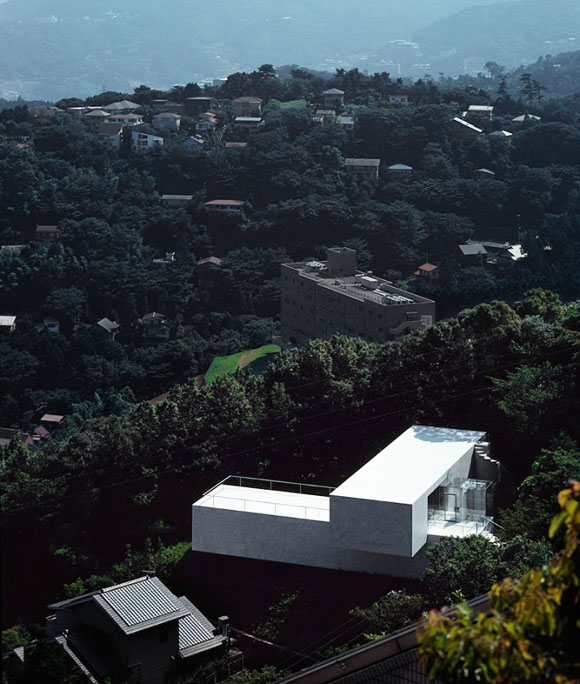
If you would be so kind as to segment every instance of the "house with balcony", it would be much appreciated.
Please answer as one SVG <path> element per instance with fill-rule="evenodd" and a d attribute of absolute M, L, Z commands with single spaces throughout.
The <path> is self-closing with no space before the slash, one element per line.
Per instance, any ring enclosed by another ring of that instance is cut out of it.
<path fill-rule="evenodd" d="M 230 476 L 206 492 L 192 507 L 192 551 L 319 567 L 403 577 L 420 577 L 426 568 L 426 549 L 446 536 L 493 535 L 491 492 L 500 475 L 500 464 L 491 458 L 485 432 L 450 428 L 413 425 L 336 488 L 313 485 Z"/>
<path fill-rule="evenodd" d="M 130 127 L 139 125 L 143 123 L 143 116 L 138 114 L 132 113 L 124 113 L 120 114 L 111 114 L 107 120 L 108 123 L 114 123 L 119 124 Z"/>
<path fill-rule="evenodd" d="M 157 148 L 163 146 L 165 140 L 161 137 L 138 131 L 131 131 L 131 146 L 133 151 L 139 152 Z"/>
<path fill-rule="evenodd" d="M 219 617 L 217 628 L 185 596 L 177 597 L 156 577 L 144 576 L 49 605 L 50 614 L 46 620 L 46 630 L 48 638 L 54 638 L 93 684 L 99 684 L 105 681 L 132 684 L 156 684 L 175 680 L 192 665 L 199 664 L 208 658 L 222 656 L 226 648 L 229 618 Z"/>
<path fill-rule="evenodd" d="M 107 121 L 100 124 L 98 130 L 98 134 L 103 140 L 109 148 L 116 150 L 120 149 L 122 140 L 123 124 L 119 123 L 110 123 Z"/>

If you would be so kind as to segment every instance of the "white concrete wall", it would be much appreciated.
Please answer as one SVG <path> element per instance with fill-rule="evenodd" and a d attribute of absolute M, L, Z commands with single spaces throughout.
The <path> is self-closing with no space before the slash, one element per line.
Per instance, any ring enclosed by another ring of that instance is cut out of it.
<path fill-rule="evenodd" d="M 330 526 L 333 543 L 352 550 L 380 553 L 410 558 L 412 554 L 412 506 L 404 504 L 330 495 Z"/>
<path fill-rule="evenodd" d="M 193 505 L 192 510 L 192 547 L 194 551 L 309 566 L 403 577 L 420 577 L 426 566 L 426 547 L 412 558 L 351 549 L 336 545 L 331 533 L 331 523 L 301 519 L 205 507 Z"/>

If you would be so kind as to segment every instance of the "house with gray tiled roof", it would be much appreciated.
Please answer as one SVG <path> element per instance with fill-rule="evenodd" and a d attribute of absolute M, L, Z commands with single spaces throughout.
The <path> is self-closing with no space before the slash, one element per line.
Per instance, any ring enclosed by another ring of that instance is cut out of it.
<path fill-rule="evenodd" d="M 227 643 L 227 618 L 220 618 L 218 629 L 185 597 L 177 597 L 156 577 L 144 576 L 127 582 L 52 604 L 48 608 L 53 612 L 47 617 L 46 626 L 47 636 L 58 639 L 65 650 L 69 649 L 98 683 L 108 678 L 112 681 L 127 681 L 148 684 L 172 680 L 190 662 L 189 658 L 210 652 L 219 653 Z"/>

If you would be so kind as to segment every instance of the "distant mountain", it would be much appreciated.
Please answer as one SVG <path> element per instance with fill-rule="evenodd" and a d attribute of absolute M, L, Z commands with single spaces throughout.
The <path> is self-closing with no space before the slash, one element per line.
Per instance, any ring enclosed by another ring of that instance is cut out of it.
<path fill-rule="evenodd" d="M 156 0 L 8 0 L 0 5 L 0 96 L 20 95 L 30 98 L 57 98 L 74 94 L 83 96 L 97 92 L 103 88 L 126 91 L 142 83 L 163 87 L 209 77 L 220 77 L 241 69 L 253 69 L 263 63 L 298 63 L 307 66 L 332 70 L 338 66 L 364 65 L 365 56 L 375 47 L 389 41 L 408 38 L 415 31 L 454 12 L 480 4 L 495 4 L 498 0 L 364 0 L 354 3 L 350 0 L 177 0 L 166 2 Z"/>
<path fill-rule="evenodd" d="M 580 47 L 580 0 L 521 0 L 485 6 L 477 6 L 465 9 L 452 16 L 440 20 L 416 32 L 412 39 L 420 45 L 423 60 L 431 65 L 430 71 L 433 75 L 440 71 L 451 75 L 481 71 L 487 61 L 494 60 L 510 69 L 535 60 L 542 54 L 559 52 Z"/>

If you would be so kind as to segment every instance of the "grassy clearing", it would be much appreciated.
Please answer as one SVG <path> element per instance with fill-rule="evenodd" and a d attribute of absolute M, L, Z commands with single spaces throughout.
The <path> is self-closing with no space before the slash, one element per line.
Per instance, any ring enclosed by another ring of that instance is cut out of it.
<path fill-rule="evenodd" d="M 280 102 L 280 109 L 284 110 L 288 109 L 299 108 L 305 108 L 307 105 L 306 101 L 302 99 L 292 101 L 284 102 Z"/>
<path fill-rule="evenodd" d="M 277 345 L 265 345 L 259 348 L 251 350 L 247 350 L 227 356 L 215 357 L 205 376 L 206 383 L 209 384 L 215 380 L 215 378 L 223 374 L 234 373 L 238 370 L 247 366 L 267 355 L 280 352 L 280 347 Z"/>

